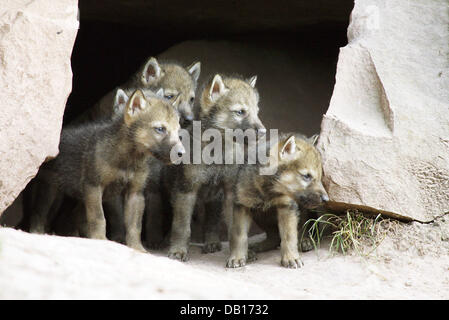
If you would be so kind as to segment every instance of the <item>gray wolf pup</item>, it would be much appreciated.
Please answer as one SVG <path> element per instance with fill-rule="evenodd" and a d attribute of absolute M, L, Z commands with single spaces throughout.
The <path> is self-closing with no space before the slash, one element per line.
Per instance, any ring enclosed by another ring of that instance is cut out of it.
<path fill-rule="evenodd" d="M 290 268 L 297 268 L 302 265 L 298 250 L 298 222 L 300 213 L 305 210 L 317 207 L 324 201 L 328 201 L 329 199 L 321 181 L 322 175 L 321 155 L 306 138 L 298 134 L 280 135 L 279 141 L 272 144 L 269 148 L 269 156 L 270 164 L 276 163 L 277 169 L 275 175 L 259 175 L 260 165 L 246 165 L 241 168 L 235 190 L 235 198 L 230 240 L 230 254 L 226 267 L 233 268 L 245 266 L 247 261 L 254 258 L 248 250 L 248 232 L 253 216 L 261 216 L 269 214 L 277 214 L 281 251 L 281 265 Z"/>
<path fill-rule="evenodd" d="M 136 90 L 127 102 L 123 114 L 108 121 L 99 121 L 84 125 L 68 127 L 63 130 L 60 145 L 60 153 L 55 159 L 43 164 L 36 178 L 38 184 L 35 211 L 30 220 L 30 232 L 45 233 L 49 226 L 48 216 L 49 210 L 58 211 L 53 207 L 58 205 L 64 194 L 82 201 L 85 207 L 86 233 L 89 238 L 106 239 L 106 223 L 101 202 L 124 194 L 124 215 L 126 234 L 126 245 L 144 252 L 141 242 L 141 227 L 145 201 L 143 191 L 149 175 L 148 161 L 153 157 L 165 162 L 169 162 L 172 149 L 182 155 L 185 151 L 178 134 L 180 127 L 178 114 L 167 100 L 156 97 L 145 97 L 142 91 Z"/>

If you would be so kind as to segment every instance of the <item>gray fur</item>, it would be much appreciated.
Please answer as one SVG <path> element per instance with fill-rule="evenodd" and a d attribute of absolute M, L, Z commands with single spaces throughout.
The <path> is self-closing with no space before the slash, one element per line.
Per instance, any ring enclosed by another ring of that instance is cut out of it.
<path fill-rule="evenodd" d="M 170 148 L 181 144 L 178 136 L 179 118 L 169 103 L 163 99 L 153 97 L 149 100 L 145 99 L 142 92 L 136 91 L 128 101 L 124 114 L 117 116 L 110 120 L 69 127 L 63 130 L 60 143 L 60 153 L 55 159 L 44 164 L 41 168 L 35 180 L 39 194 L 36 197 L 36 212 L 31 216 L 30 225 L 31 232 L 43 233 L 47 231 L 51 222 L 48 215 L 51 208 L 64 194 L 79 200 L 84 204 L 85 220 L 81 221 L 80 233 L 91 238 L 106 239 L 106 223 L 101 202 L 123 196 L 123 215 L 125 227 L 125 243 L 133 248 L 144 251 L 141 241 L 141 234 L 142 217 L 145 203 L 143 191 L 150 173 L 149 164 L 156 156 L 165 162 L 169 157 Z M 166 128 L 166 135 L 161 135 L 152 127 L 153 123 L 162 123 Z"/>
<path fill-rule="evenodd" d="M 238 181 L 235 191 L 234 213 L 230 241 L 230 255 L 227 262 L 227 267 L 234 268 L 244 266 L 250 259 L 250 251 L 248 251 L 248 231 L 253 217 L 267 234 L 267 239 L 254 248 L 258 251 L 266 251 L 281 246 L 281 265 L 290 268 L 297 268 L 302 265 L 298 250 L 298 228 L 300 216 L 308 210 L 319 205 L 328 198 L 321 181 L 322 173 L 321 158 L 318 152 L 311 143 L 315 139 L 309 140 L 299 134 L 284 134 L 274 143 L 270 143 L 270 161 L 276 160 L 277 172 L 273 175 L 259 175 L 260 165 L 244 165 L 239 172 Z M 300 243 L 300 249 L 305 249 L 305 244 Z"/>
<path fill-rule="evenodd" d="M 162 89 L 165 96 L 169 98 L 168 100 L 174 99 L 179 96 L 179 100 L 174 108 L 179 112 L 182 123 L 191 121 L 193 117 L 193 105 L 197 86 L 197 82 L 201 68 L 201 64 L 197 62 L 186 68 L 175 62 L 160 63 L 153 57 L 149 57 L 137 72 L 130 77 L 128 81 L 119 86 L 129 97 L 135 90 L 140 89 L 147 96 L 157 92 Z M 116 88 L 108 93 L 103 97 L 93 107 L 72 122 L 75 123 L 84 123 L 90 121 L 97 121 L 103 119 L 108 119 L 114 115 L 110 107 L 116 95 Z M 148 70 L 154 71 L 154 77 L 148 77 Z"/>
<path fill-rule="evenodd" d="M 223 189 L 223 214 L 226 221 L 232 213 L 233 190 L 240 165 L 210 164 L 184 164 L 173 168 L 171 174 L 174 178 L 171 187 L 171 202 L 173 209 L 173 219 L 170 240 L 169 257 L 183 261 L 187 261 L 190 235 L 190 225 L 196 202 L 205 202 L 222 201 L 214 196 L 207 197 L 211 195 L 219 195 Z M 199 114 L 203 131 L 209 128 L 214 128 L 222 131 L 222 137 L 224 137 L 224 129 L 245 129 L 249 127 L 260 130 L 264 127 L 258 117 L 258 95 L 253 86 L 243 80 L 236 78 L 227 78 L 216 75 L 213 80 L 207 83 L 202 92 L 200 102 L 200 110 Z M 218 236 L 212 231 L 207 234 L 206 251 L 216 250 L 220 246 Z M 237 104 L 246 105 L 248 116 L 241 120 L 235 118 L 233 111 L 229 108 Z M 215 225 L 208 222 L 209 228 L 213 230 Z M 217 216 L 217 209 L 212 213 Z M 255 84 L 254 78 L 251 84 Z M 208 144 L 202 141 L 203 145 Z"/>

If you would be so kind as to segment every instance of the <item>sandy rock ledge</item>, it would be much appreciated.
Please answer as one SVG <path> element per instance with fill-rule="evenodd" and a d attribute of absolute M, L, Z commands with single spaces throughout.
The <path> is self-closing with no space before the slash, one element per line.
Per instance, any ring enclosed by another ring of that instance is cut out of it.
<path fill-rule="evenodd" d="M 371 258 L 362 258 L 356 255 L 344 256 L 340 255 L 330 256 L 326 248 L 302 254 L 303 268 L 295 270 L 285 269 L 279 266 L 280 256 L 279 250 L 260 254 L 257 261 L 239 269 L 228 269 L 224 267 L 228 251 L 227 243 L 223 243 L 224 251 L 204 256 L 198 246 L 192 246 L 190 259 L 186 264 L 168 259 L 165 252 L 156 252 L 149 254 L 140 253 L 119 244 L 109 241 L 30 234 L 8 228 L 0 228 L 0 299 L 349 299 L 449 299 L 449 217 L 447 221 L 426 225 L 415 223 L 401 227 L 385 239 Z"/>

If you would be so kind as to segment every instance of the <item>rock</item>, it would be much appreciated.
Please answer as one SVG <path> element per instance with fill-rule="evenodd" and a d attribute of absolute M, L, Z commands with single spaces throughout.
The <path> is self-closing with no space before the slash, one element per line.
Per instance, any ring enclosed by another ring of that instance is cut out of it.
<path fill-rule="evenodd" d="M 351 21 L 348 31 L 348 45 L 341 49 L 337 67 L 336 82 L 329 108 L 322 121 L 319 147 L 323 156 L 326 187 L 332 200 L 341 203 L 360 205 L 391 212 L 422 221 L 428 221 L 439 215 L 449 211 L 449 66 L 448 62 L 449 50 L 448 42 L 449 36 L 449 4 L 446 0 L 426 1 L 369 1 L 357 0 L 351 16 Z"/>
<path fill-rule="evenodd" d="M 70 58 L 78 27 L 76 0 L 50 1 L 37 0 L 31 1 L 7 0 L 2 2 L 0 13 L 0 99 L 2 103 L 0 117 L 0 213 L 8 207 L 35 174 L 43 161 L 57 155 L 62 118 L 67 98 L 71 90 L 72 78 Z"/>
<path fill-rule="evenodd" d="M 168 259 L 165 250 L 141 253 L 130 248 L 111 241 L 32 234 L 8 228 L 0 228 L 0 300 L 13 299 L 216 299 L 226 300 L 283 299 L 446 299 L 449 295 L 448 249 L 449 243 L 418 241 L 431 226 L 422 224 L 414 226 L 407 225 L 400 229 L 399 239 L 389 233 L 372 258 L 355 255 L 329 255 L 327 244 L 322 243 L 322 248 L 302 254 L 301 258 L 304 262 L 304 267 L 297 270 L 287 270 L 280 266 L 280 251 L 274 250 L 258 255 L 258 260 L 240 269 L 226 269 L 224 265 L 229 252 L 228 243 L 223 243 L 224 250 L 205 255 L 198 246 L 190 246 L 190 260 L 185 263 Z M 177 318 L 179 309 L 169 308 L 163 312 L 170 318 Z M 402 284 L 412 278 L 414 283 L 413 289 Z M 395 245 L 405 235 L 404 247 Z M 249 239 L 250 243 L 264 239 L 257 236 Z M 426 253 L 418 258 L 417 253 Z"/>
<path fill-rule="evenodd" d="M 152 34 L 158 32 L 167 33 L 199 35 L 207 38 L 212 34 L 242 34 L 252 32 L 267 32 L 290 30 L 306 25 L 334 22 L 347 22 L 348 14 L 353 5 L 353 0 L 340 0 L 337 6 L 334 0 L 304 1 L 292 0 L 284 1 L 281 6 L 268 1 L 249 0 L 243 1 L 217 1 L 208 3 L 193 1 L 187 3 L 183 0 L 159 1 L 121 0 L 80 1 L 80 11 L 83 19 L 98 21 L 104 21 L 150 28 Z"/>

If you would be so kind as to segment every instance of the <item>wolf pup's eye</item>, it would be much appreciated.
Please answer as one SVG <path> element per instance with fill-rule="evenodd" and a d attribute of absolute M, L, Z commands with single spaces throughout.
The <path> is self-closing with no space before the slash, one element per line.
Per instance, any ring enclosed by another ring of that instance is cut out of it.
<path fill-rule="evenodd" d="M 302 177 L 304 181 L 308 182 L 312 180 L 312 176 L 309 174 L 302 174 Z"/>
<path fill-rule="evenodd" d="M 173 98 L 175 96 L 173 95 L 165 95 L 164 98 L 169 99 L 169 100 Z"/>
<path fill-rule="evenodd" d="M 242 116 L 244 116 L 246 113 L 246 111 L 242 109 L 241 110 L 235 111 L 237 115 Z"/>
<path fill-rule="evenodd" d="M 161 134 L 165 134 L 166 132 L 166 128 L 164 127 L 156 127 L 154 128 L 157 133 Z"/>

